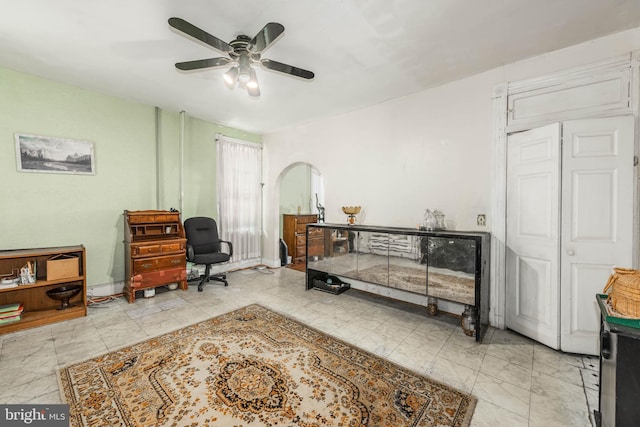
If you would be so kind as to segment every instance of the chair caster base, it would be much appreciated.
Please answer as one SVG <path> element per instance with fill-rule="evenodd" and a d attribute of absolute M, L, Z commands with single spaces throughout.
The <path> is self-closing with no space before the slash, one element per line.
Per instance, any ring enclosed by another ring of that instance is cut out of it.
<path fill-rule="evenodd" d="M 225 288 L 226 287 L 228 286 L 228 282 L 226 278 L 226 274 L 219 274 L 221 275 L 211 276 L 203 276 L 201 280 L 198 285 L 198 292 L 202 292 L 204 290 L 204 286 L 208 283 L 212 281 L 215 281 L 224 283 Z"/>

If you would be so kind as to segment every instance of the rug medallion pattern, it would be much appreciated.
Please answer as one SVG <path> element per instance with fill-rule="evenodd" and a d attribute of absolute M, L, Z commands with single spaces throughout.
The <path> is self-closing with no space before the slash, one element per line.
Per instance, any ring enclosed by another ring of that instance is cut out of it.
<path fill-rule="evenodd" d="M 58 374 L 62 399 L 70 405 L 71 426 L 226 426 L 230 427 L 279 426 L 319 427 L 324 426 L 382 426 L 386 427 L 465 426 L 469 424 L 476 400 L 472 396 L 412 372 L 259 305 L 251 305 L 188 327 L 61 369 Z"/>

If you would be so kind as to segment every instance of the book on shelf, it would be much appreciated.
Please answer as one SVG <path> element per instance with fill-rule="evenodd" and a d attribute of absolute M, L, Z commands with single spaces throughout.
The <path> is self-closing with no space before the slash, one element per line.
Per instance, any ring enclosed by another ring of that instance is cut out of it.
<path fill-rule="evenodd" d="M 4 315 L 3 314 L 3 313 L 15 311 L 20 309 L 21 311 L 22 307 L 22 303 L 18 302 L 17 303 L 13 303 L 0 306 L 0 316 Z"/>
<path fill-rule="evenodd" d="M 15 304 L 11 304 L 3 306 L 0 306 L 0 313 L 0 325 L 6 323 L 11 323 L 9 322 L 20 320 L 23 310 L 23 306 L 20 302 Z M 8 308 L 9 310 L 5 309 Z"/>
<path fill-rule="evenodd" d="M 21 320 L 21 314 L 20 314 L 12 316 L 0 318 L 0 325 L 3 325 L 16 322 Z"/>

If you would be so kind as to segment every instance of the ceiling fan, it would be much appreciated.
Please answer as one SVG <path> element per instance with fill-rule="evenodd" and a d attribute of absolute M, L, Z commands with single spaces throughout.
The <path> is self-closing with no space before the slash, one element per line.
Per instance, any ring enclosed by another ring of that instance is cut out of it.
<path fill-rule="evenodd" d="M 176 68 L 183 71 L 187 71 L 210 68 L 232 65 L 224 74 L 225 84 L 232 89 L 237 85 L 246 89 L 250 96 L 256 97 L 260 95 L 260 91 L 255 71 L 250 65 L 259 64 L 270 70 L 306 79 L 314 79 L 314 73 L 306 70 L 265 58 L 261 58 L 261 54 L 277 40 L 284 33 L 284 26 L 278 23 L 268 23 L 252 39 L 245 35 L 240 35 L 232 41 L 227 43 L 197 27 L 180 18 L 173 17 L 168 20 L 169 25 L 181 32 L 194 38 L 223 53 L 229 57 L 219 57 L 175 63 Z"/>

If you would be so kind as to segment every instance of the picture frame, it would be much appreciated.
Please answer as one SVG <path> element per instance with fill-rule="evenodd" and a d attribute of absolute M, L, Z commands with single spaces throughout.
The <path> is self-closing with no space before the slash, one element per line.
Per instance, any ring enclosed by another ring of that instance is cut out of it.
<path fill-rule="evenodd" d="M 95 166 L 94 143 L 90 141 L 19 133 L 15 133 L 16 156 L 18 172 L 27 172 L 90 175 L 95 175 Z"/>

